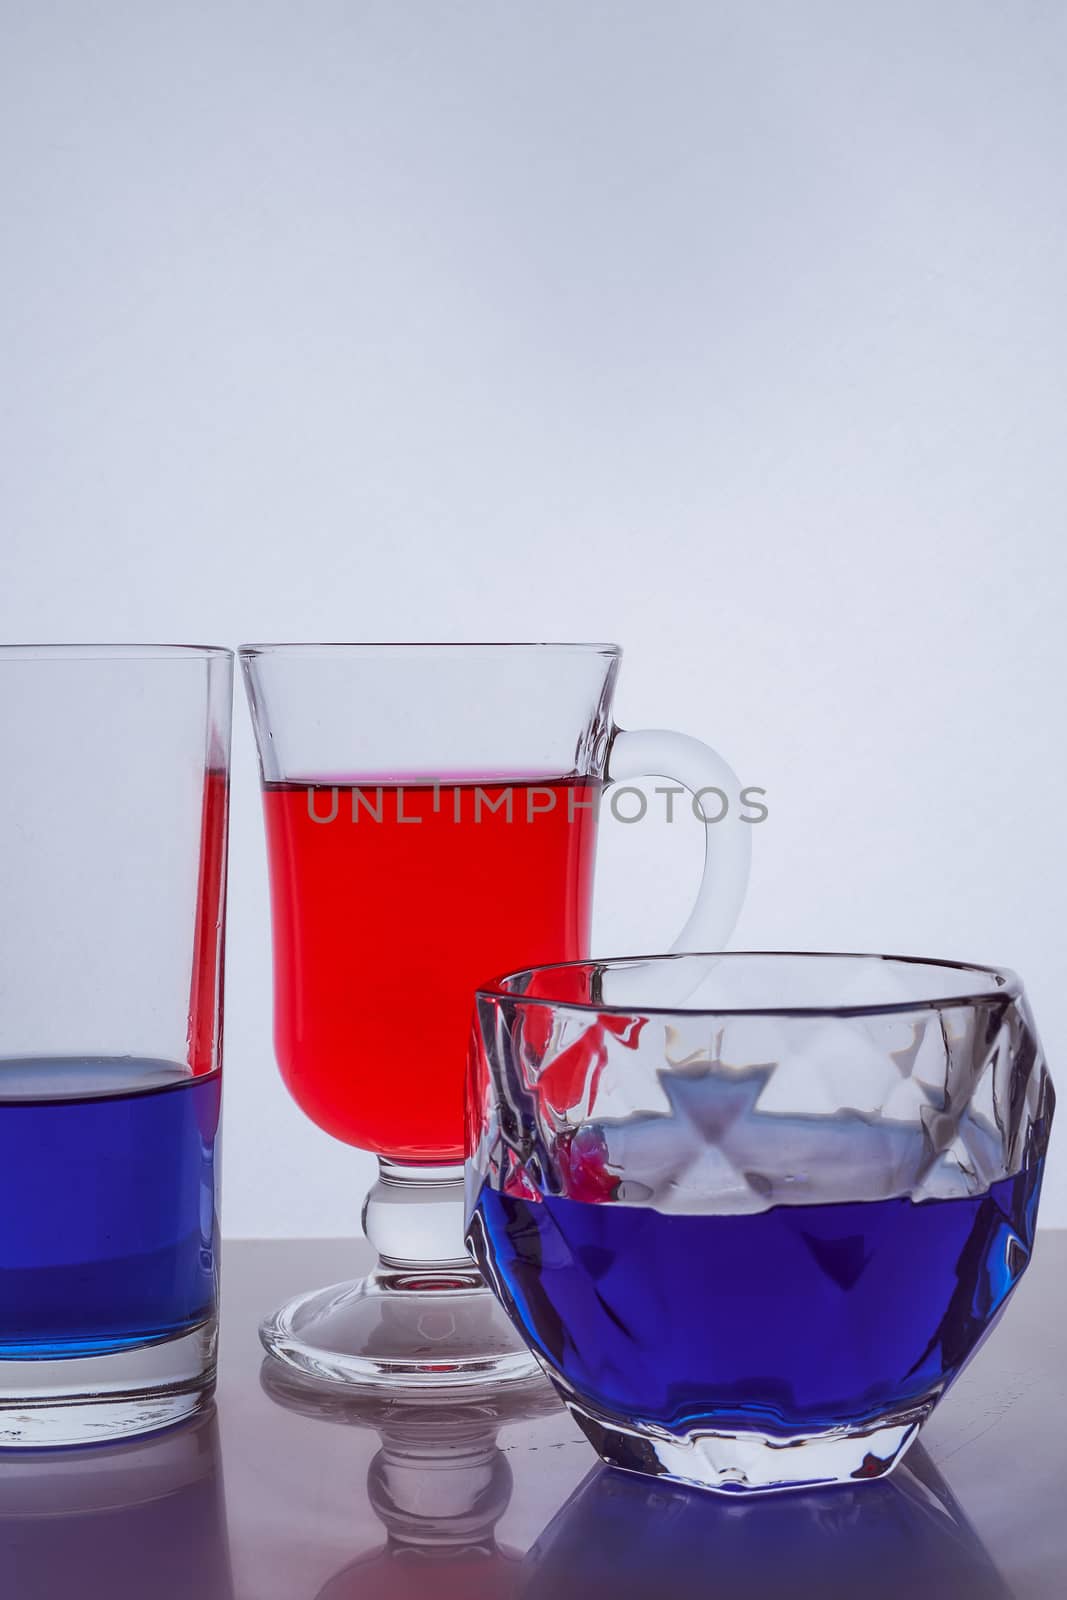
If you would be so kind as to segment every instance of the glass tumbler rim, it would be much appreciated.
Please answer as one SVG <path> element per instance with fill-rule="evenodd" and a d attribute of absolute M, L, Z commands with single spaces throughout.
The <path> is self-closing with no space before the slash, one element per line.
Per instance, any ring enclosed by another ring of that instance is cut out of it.
<path fill-rule="evenodd" d="M 70 643 L 0 643 L 0 661 L 114 661 L 121 660 L 142 661 L 176 659 L 187 660 L 231 659 L 234 652 L 229 646 L 199 644 L 126 642 L 74 642 Z"/>
<path fill-rule="evenodd" d="M 912 1013 L 1014 1003 L 1022 999 L 1025 987 L 1017 973 L 1008 967 L 934 957 L 854 951 L 741 950 L 737 951 L 674 951 L 539 964 L 505 973 L 476 988 L 475 1002 L 510 1000 L 555 1011 L 614 1016 L 623 1018 L 648 1017 L 848 1018 L 904 1015 Z M 671 1004 L 589 1000 L 526 994 L 506 987 L 533 974 L 600 968 L 620 970 L 630 966 L 647 965 L 661 968 L 669 963 L 705 960 L 726 961 L 757 958 L 790 959 L 817 963 L 821 961 L 883 962 L 971 974 L 988 986 L 951 994 L 918 994 L 913 998 L 852 1004 L 788 1005 L 763 1005 L 687 1004 L 684 1000 Z"/>
<path fill-rule="evenodd" d="M 303 641 L 247 642 L 238 647 L 237 654 L 244 662 L 263 656 L 286 654 L 296 656 L 340 657 L 350 653 L 360 655 L 418 653 L 462 654 L 482 652 L 550 652 L 600 655 L 611 660 L 622 655 L 621 645 L 609 642 L 558 641 L 364 641 Z"/>

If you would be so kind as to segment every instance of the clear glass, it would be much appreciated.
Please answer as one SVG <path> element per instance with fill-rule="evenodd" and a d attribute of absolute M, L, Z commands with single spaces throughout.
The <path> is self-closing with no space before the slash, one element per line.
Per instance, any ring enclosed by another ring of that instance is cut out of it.
<path fill-rule="evenodd" d="M 0 1256 L 0 1427 L 3 1445 L 62 1445 L 149 1431 L 195 1413 L 208 1402 L 214 1382 L 217 1316 L 217 1140 L 221 1087 L 222 998 L 232 654 L 221 649 L 169 646 L 70 645 L 0 647 L 0 742 L 5 758 L 0 794 L 0 862 L 4 913 L 0 921 L 0 1203 L 5 1221 Z"/>
<path fill-rule="evenodd" d="M 670 956 L 552 966 L 511 975 L 477 996 L 468 1083 L 468 1244 L 504 1307 L 600 1455 L 614 1466 L 728 1492 L 760 1491 L 875 1479 L 891 1469 L 1000 1316 L 1030 1257 L 1054 1095 L 1020 982 L 1011 972 L 908 958 L 757 953 Z"/>
<path fill-rule="evenodd" d="M 499 1312 L 464 1249 L 462 1235 L 463 1085 L 471 999 L 478 983 L 521 962 L 569 959 L 587 955 L 598 803 L 604 784 L 636 772 L 663 774 L 698 793 L 708 844 L 703 882 L 683 938 L 695 927 L 710 941 L 724 941 L 737 913 L 747 874 L 749 829 L 705 797 L 707 789 L 737 794 L 736 779 L 722 760 L 698 741 L 665 732 L 622 733 L 610 718 L 620 652 L 612 645 L 324 645 L 247 646 L 240 650 L 260 755 L 272 896 L 276 1054 L 286 1084 L 306 1114 L 333 1136 L 378 1155 L 381 1171 L 363 1215 L 380 1267 L 366 1279 L 306 1295 L 266 1320 L 262 1334 L 268 1350 L 307 1372 L 345 1382 L 434 1385 L 521 1378 L 532 1367 L 529 1354 Z"/>

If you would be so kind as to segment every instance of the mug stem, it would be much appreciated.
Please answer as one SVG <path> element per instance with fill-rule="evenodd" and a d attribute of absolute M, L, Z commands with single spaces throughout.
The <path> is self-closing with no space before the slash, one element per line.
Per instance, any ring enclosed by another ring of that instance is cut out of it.
<path fill-rule="evenodd" d="M 463 1242 L 464 1202 L 462 1164 L 406 1165 L 379 1156 L 379 1177 L 369 1192 L 363 1209 L 363 1227 L 385 1271 L 420 1275 L 444 1273 L 452 1280 L 459 1275 L 481 1281 Z"/>
<path fill-rule="evenodd" d="M 260 1338 L 269 1353 L 312 1378 L 368 1389 L 419 1391 L 526 1382 L 539 1374 L 536 1362 L 491 1293 L 463 1244 L 463 1169 L 461 1165 L 406 1165 L 379 1157 L 380 1173 L 364 1204 L 364 1228 L 379 1261 L 365 1277 L 298 1296 L 263 1321 Z"/>

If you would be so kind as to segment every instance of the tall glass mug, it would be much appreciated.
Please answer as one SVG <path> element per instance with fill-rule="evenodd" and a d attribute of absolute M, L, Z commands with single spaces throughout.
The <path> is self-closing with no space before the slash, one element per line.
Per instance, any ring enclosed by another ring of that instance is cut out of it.
<path fill-rule="evenodd" d="M 286 1084 L 306 1115 L 335 1138 L 377 1154 L 381 1173 L 366 1202 L 363 1222 L 380 1264 L 367 1278 L 304 1295 L 267 1319 L 261 1333 L 267 1349 L 307 1373 L 355 1384 L 448 1385 L 523 1378 L 533 1361 L 496 1306 L 462 1244 L 463 1087 L 473 992 L 487 978 L 516 966 L 587 956 L 598 807 L 605 784 L 660 774 L 691 791 L 708 839 L 703 880 L 678 946 L 718 949 L 733 927 L 748 877 L 749 829 L 737 820 L 734 774 L 715 752 L 693 738 L 662 731 L 622 732 L 610 718 L 620 650 L 600 644 L 247 645 L 240 651 L 260 755 L 272 898 L 276 1056 Z"/>
<path fill-rule="evenodd" d="M 203 1409 L 214 1386 L 217 1319 L 217 1137 L 221 1095 L 222 997 L 232 653 L 223 649 L 167 646 L 70 645 L 0 647 L 0 890 L 0 1438 L 2 1446 L 79 1444 L 157 1429 Z"/>

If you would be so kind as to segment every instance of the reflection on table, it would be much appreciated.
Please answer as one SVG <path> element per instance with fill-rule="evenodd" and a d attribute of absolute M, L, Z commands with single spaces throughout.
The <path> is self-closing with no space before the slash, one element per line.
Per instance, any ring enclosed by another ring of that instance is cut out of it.
<path fill-rule="evenodd" d="M 946 1484 L 920 1446 L 914 1447 L 891 1478 L 856 1486 L 746 1498 L 690 1490 L 598 1466 L 554 1518 L 527 1555 L 517 1592 L 526 1600 L 580 1600 L 599 1595 L 624 1600 L 690 1593 L 706 1600 L 744 1595 L 745 1600 L 780 1600 L 783 1595 L 842 1600 L 1011 1600 L 1010 1592 Z"/>
<path fill-rule="evenodd" d="M 386 1532 L 386 1540 L 358 1553 L 320 1589 L 317 1600 L 404 1600 L 502 1600 L 517 1593 L 522 1576 L 521 1553 L 497 1545 L 494 1531 L 512 1496 L 512 1473 L 496 1437 L 501 1426 L 559 1410 L 559 1401 L 547 1383 L 537 1380 L 480 1393 L 475 1389 L 446 1391 L 431 1399 L 369 1392 L 364 1395 L 313 1383 L 268 1358 L 261 1370 L 261 1386 L 276 1403 L 302 1414 L 377 1431 L 381 1445 L 368 1468 L 366 1484 L 353 1485 L 353 1494 L 365 1494 Z"/>
<path fill-rule="evenodd" d="M 0 1594 L 13 1600 L 54 1600 L 75 1595 L 85 1600 L 234 1600 L 227 1533 L 217 1423 L 213 1412 L 188 1425 L 133 1442 L 47 1451 L 0 1451 Z"/>
<path fill-rule="evenodd" d="M 600 1594 L 615 1600 L 655 1600 L 678 1593 L 769 1600 L 788 1594 L 828 1600 L 927 1600 L 1012 1600 L 1011 1594 L 949 1488 L 920 1444 L 889 1479 L 855 1486 L 751 1498 L 709 1494 L 596 1466 L 523 1557 L 497 1544 L 494 1530 L 511 1496 L 511 1472 L 496 1440 L 499 1427 L 552 1412 L 559 1404 L 548 1385 L 530 1384 L 488 1396 L 465 1390 L 429 1399 L 354 1394 L 304 1380 L 269 1359 L 261 1370 L 261 1385 L 276 1403 L 306 1415 L 377 1430 L 381 1447 L 369 1465 L 365 1493 L 386 1531 L 385 1541 L 358 1552 L 319 1589 L 316 1600 L 419 1600 L 430 1594 L 445 1600 L 585 1600 Z"/>

